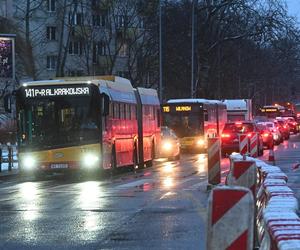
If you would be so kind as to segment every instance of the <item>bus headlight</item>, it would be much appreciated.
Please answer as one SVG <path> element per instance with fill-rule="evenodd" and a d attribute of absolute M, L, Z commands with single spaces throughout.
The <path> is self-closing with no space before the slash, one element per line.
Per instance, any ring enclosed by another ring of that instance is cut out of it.
<path fill-rule="evenodd" d="M 98 161 L 99 161 L 99 157 L 91 153 L 88 153 L 84 155 L 83 158 L 83 162 L 84 166 L 89 168 L 91 167 L 95 167 Z"/>
<path fill-rule="evenodd" d="M 170 151 L 171 150 L 173 146 L 171 142 L 167 141 L 166 141 L 162 143 L 162 149 L 165 151 Z"/>
<path fill-rule="evenodd" d="M 30 170 L 34 168 L 36 166 L 36 162 L 35 158 L 30 155 L 25 155 L 27 156 L 24 156 L 22 161 L 22 165 L 26 170 Z"/>
<path fill-rule="evenodd" d="M 205 144 L 205 140 L 203 139 L 197 139 L 196 141 L 196 145 L 200 147 L 204 146 Z"/>

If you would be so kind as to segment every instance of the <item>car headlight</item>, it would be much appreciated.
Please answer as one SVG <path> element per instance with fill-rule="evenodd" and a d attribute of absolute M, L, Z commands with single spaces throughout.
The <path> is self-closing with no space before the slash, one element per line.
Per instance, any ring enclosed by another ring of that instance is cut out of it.
<path fill-rule="evenodd" d="M 171 142 L 167 141 L 165 142 L 163 142 L 162 147 L 163 150 L 167 151 L 171 150 L 173 146 Z"/>
<path fill-rule="evenodd" d="M 205 144 L 205 140 L 203 139 L 197 139 L 196 141 L 196 145 L 199 146 L 204 146 Z"/>
<path fill-rule="evenodd" d="M 24 168 L 25 169 L 29 170 L 33 169 L 36 165 L 36 161 L 34 157 L 30 155 L 25 155 L 27 156 L 24 156 L 22 161 L 22 165 Z"/>
<path fill-rule="evenodd" d="M 84 155 L 83 158 L 83 163 L 85 167 L 93 167 L 97 165 L 95 164 L 99 161 L 99 157 L 91 153 L 88 153 Z"/>

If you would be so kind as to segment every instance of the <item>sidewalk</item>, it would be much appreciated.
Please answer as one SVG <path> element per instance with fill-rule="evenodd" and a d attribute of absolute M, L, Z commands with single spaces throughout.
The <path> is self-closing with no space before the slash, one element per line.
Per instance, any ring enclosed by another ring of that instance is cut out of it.
<path fill-rule="evenodd" d="M 18 169 L 12 169 L 12 171 L 4 170 L 3 169 L 0 173 L 0 180 L 4 179 L 5 178 L 10 178 L 18 175 L 19 171 Z"/>

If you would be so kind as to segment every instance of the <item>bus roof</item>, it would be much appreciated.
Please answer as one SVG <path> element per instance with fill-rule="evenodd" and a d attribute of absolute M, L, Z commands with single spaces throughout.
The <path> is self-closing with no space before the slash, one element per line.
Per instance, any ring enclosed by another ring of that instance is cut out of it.
<path fill-rule="evenodd" d="M 82 77 L 58 77 L 54 80 L 50 80 L 36 81 L 25 82 L 22 84 L 24 87 L 29 86 L 36 86 L 59 85 L 67 85 L 82 84 L 84 83 L 89 84 L 93 84 L 100 88 L 100 92 L 105 93 L 114 101 L 125 102 L 136 103 L 136 99 L 135 99 L 133 86 L 129 80 L 121 77 L 115 76 L 86 76 Z"/>
<path fill-rule="evenodd" d="M 158 92 L 154 89 L 144 88 L 138 87 L 136 89 L 140 96 L 142 104 L 155 105 L 160 105 L 159 99 L 157 93 Z"/>
<path fill-rule="evenodd" d="M 212 104 L 219 104 L 224 105 L 224 103 L 218 100 L 199 99 L 171 99 L 166 102 L 170 104 L 175 103 L 195 103 Z"/>
<path fill-rule="evenodd" d="M 228 111 L 229 110 L 247 110 L 247 104 L 246 100 L 242 99 L 228 99 L 223 101 L 223 102 L 226 106 Z"/>

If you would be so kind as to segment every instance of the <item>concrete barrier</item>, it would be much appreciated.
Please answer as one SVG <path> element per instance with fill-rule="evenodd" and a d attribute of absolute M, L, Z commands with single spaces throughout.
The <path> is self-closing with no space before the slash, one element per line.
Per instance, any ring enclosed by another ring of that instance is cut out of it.
<path fill-rule="evenodd" d="M 254 228 L 254 202 L 252 193 L 249 189 L 242 187 L 234 187 L 220 186 L 212 190 L 210 194 L 209 200 L 207 236 L 207 249 L 212 250 L 228 249 L 235 250 L 253 250 Z"/>

